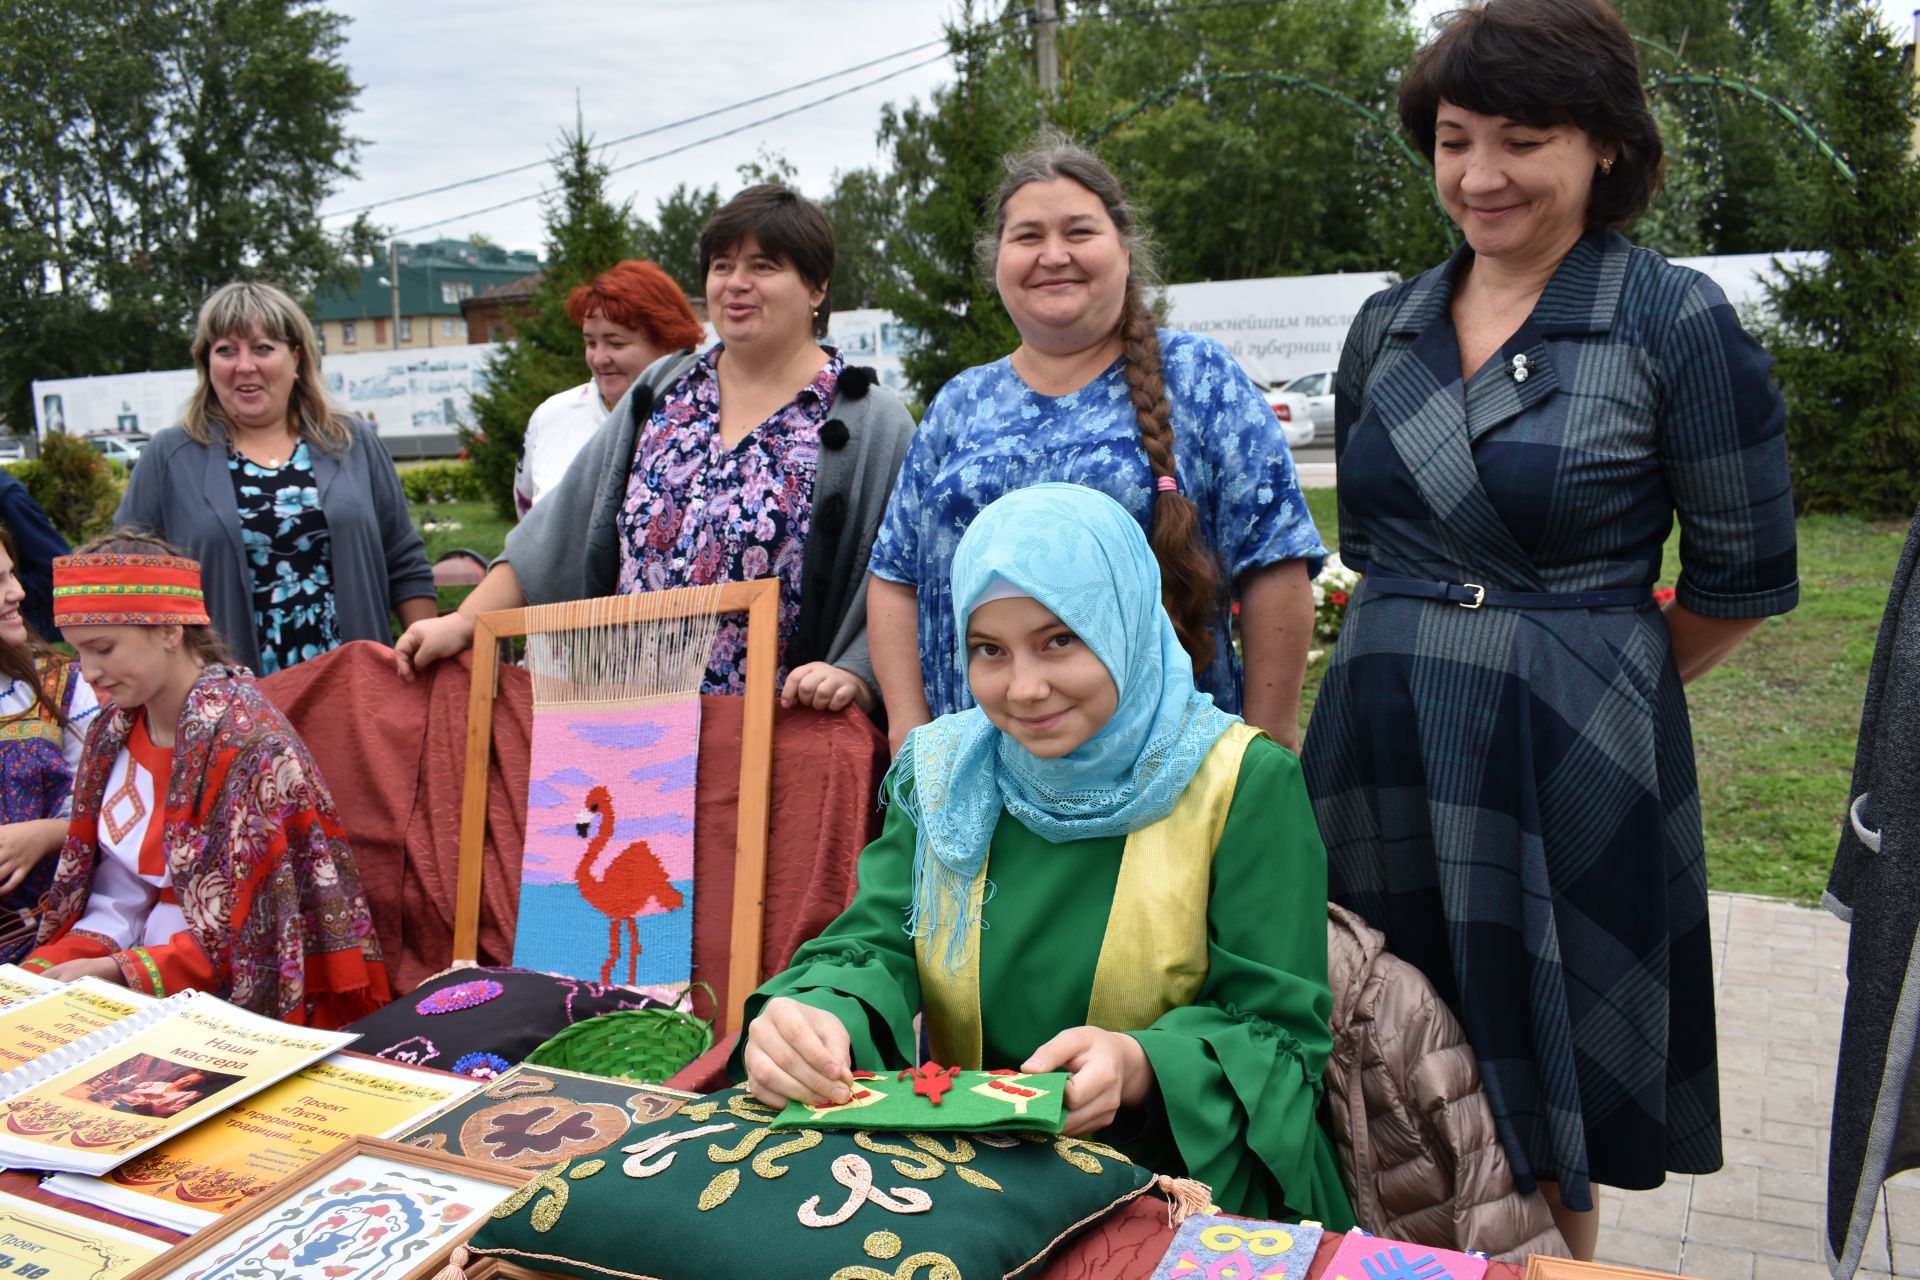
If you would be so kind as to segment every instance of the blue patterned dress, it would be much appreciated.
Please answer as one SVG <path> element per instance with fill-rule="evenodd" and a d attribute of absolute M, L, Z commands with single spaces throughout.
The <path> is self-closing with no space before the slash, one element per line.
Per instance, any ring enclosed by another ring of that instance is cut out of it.
<path fill-rule="evenodd" d="M 1757 618 L 1790 610 L 1798 592 L 1782 401 L 1769 379 L 1770 362 L 1713 283 L 1605 231 L 1590 232 L 1563 261 L 1525 324 L 1466 381 L 1449 308 L 1462 257 L 1369 299 L 1353 323 L 1337 377 L 1336 427 L 1342 560 L 1366 573 L 1529 592 L 1644 591 L 1639 605 L 1561 610 L 1479 607 L 1358 590 L 1309 724 L 1302 760 L 1329 856 L 1330 895 L 1384 931 L 1392 951 L 1421 969 L 1461 1018 L 1520 1186 L 1552 1179 L 1571 1208 L 1589 1206 L 1589 1180 L 1632 1190 L 1659 1186 L 1667 1172 L 1713 1172 L 1722 1158 L 1704 851 L 1690 723 L 1665 619 L 1650 597 L 1676 513 L 1682 534 L 1677 604 L 1711 619 Z"/>
<path fill-rule="evenodd" d="M 247 563 L 252 576 L 252 601 L 261 656 L 261 676 L 282 670 L 339 646 L 332 575 L 330 530 L 319 500 L 308 443 L 301 441 L 285 466 L 263 467 L 234 452 L 229 459 Z"/>
<path fill-rule="evenodd" d="M 1046 481 L 1074 482 L 1107 493 L 1149 530 L 1156 490 L 1119 360 L 1088 385 L 1062 397 L 1043 396 L 1029 388 L 1006 358 L 959 374 L 938 393 L 914 436 L 871 557 L 873 575 L 916 588 L 922 668 L 930 710 L 935 717 L 972 706 L 963 653 L 956 646 L 948 568 L 960 538 L 979 510 L 1008 492 Z M 1230 578 L 1291 559 L 1307 559 L 1309 574 L 1317 574 L 1326 553 L 1298 487 L 1293 463 L 1269 403 L 1224 347 L 1208 337 L 1161 329 L 1164 380 L 1172 410 L 1175 464 L 1181 489 L 1198 508 L 1203 537 Z M 1213 662 L 1194 682 L 1224 710 L 1237 713 L 1242 703 L 1242 670 L 1230 642 L 1228 600 L 1222 595 Z"/>

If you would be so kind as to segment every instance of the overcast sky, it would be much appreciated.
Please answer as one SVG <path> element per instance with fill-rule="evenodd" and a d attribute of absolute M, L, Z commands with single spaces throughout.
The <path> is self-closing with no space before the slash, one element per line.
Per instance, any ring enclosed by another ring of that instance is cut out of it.
<path fill-rule="evenodd" d="M 374 209 L 369 216 L 411 241 L 480 231 L 510 248 L 539 251 L 543 239 L 539 202 L 528 198 L 551 180 L 546 159 L 578 106 L 589 132 L 604 144 L 941 39 L 942 23 L 958 9 L 957 0 L 500 0 L 334 0 L 332 8 L 350 18 L 345 58 L 362 93 L 350 127 L 363 141 L 359 172 L 325 207 L 337 212 L 520 165 L 534 165 L 520 173 Z M 718 185 L 725 196 L 739 185 L 735 167 L 765 149 L 780 152 L 796 167 L 803 190 L 820 195 L 835 171 L 883 162 L 876 138 L 882 104 L 919 98 L 951 76 L 937 45 L 753 105 L 609 147 L 605 157 L 617 167 L 745 125 L 744 132 L 614 174 L 611 190 L 650 216 L 656 200 L 676 184 Z M 1911 32 L 1913 0 L 1878 0 L 1897 33 Z M 765 124 L 754 121 L 831 95 L 834 100 Z M 1453 7 L 1450 0 L 1418 0 L 1422 14 Z"/>

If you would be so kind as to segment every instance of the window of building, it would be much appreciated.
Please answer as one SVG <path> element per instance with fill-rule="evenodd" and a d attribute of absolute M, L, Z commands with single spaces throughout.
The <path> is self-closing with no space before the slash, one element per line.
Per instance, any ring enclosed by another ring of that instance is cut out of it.
<path fill-rule="evenodd" d="M 400 342 L 411 342 L 413 338 L 411 317 L 402 316 L 398 322 L 398 333 Z"/>
<path fill-rule="evenodd" d="M 341 323 L 341 339 L 343 345 L 351 346 L 357 344 L 357 330 L 355 321 L 348 320 Z"/>
<path fill-rule="evenodd" d="M 488 341 L 494 343 L 506 341 L 506 332 L 504 326 L 499 324 L 491 324 L 488 329 Z"/>
<path fill-rule="evenodd" d="M 456 332 L 455 327 L 456 322 L 451 318 L 444 318 L 442 321 L 442 336 L 449 337 L 454 337 Z"/>
<path fill-rule="evenodd" d="M 472 284 L 466 281 L 441 281 L 441 294 L 443 303 L 456 304 L 463 299 L 472 297 L 474 292 Z"/>
<path fill-rule="evenodd" d="M 373 319 L 374 331 L 373 341 L 376 346 L 385 346 L 388 340 L 387 333 L 387 320 L 383 317 L 377 317 Z"/>

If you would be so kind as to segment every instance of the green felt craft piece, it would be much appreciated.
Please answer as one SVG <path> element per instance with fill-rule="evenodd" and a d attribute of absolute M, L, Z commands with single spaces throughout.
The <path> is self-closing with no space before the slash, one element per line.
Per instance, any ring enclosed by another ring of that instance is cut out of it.
<path fill-rule="evenodd" d="M 539 1271 L 581 1277 L 648 1277 L 657 1280 L 711 1280 L 717 1276 L 779 1275 L 784 1280 L 829 1280 L 836 1276 L 1005 1276 L 1026 1271 L 1064 1241 L 1152 1187 L 1152 1175 L 1103 1143 L 1036 1133 L 931 1134 L 772 1128 L 776 1113 L 741 1090 L 727 1090 L 685 1105 L 669 1119 L 635 1125 L 605 1149 L 541 1170 L 529 1186 L 508 1198 L 467 1244 L 472 1254 L 518 1261 Z"/>
<path fill-rule="evenodd" d="M 919 1069 L 890 1076 L 857 1071 L 852 1099 L 844 1104 L 817 1108 L 801 1102 L 791 1102 L 770 1127 L 774 1129 L 859 1129 L 888 1132 L 1005 1132 L 1028 1131 L 1059 1135 L 1065 1123 L 1064 1091 L 1069 1077 L 1065 1072 L 1034 1074 L 964 1070 L 925 1064 Z"/>

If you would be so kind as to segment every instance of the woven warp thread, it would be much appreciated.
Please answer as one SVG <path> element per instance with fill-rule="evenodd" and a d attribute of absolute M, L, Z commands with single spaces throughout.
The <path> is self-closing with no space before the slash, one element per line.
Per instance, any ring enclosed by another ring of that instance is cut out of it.
<path fill-rule="evenodd" d="M 634 986 L 667 1001 L 678 995 L 692 978 L 694 787 L 699 735 L 699 688 L 710 658 L 717 626 L 718 587 L 700 589 L 687 616 L 666 618 L 646 609 L 648 599 L 689 600 L 687 591 L 586 601 L 529 611 L 541 629 L 529 635 L 525 661 L 531 677 L 533 712 L 527 822 L 513 965 L 551 973 Z"/>

